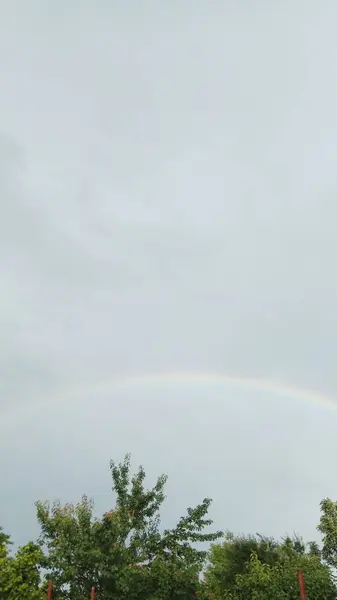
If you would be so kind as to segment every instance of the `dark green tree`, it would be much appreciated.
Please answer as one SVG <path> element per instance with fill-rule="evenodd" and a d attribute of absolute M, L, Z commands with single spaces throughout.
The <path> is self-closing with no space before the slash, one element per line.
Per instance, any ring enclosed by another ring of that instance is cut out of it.
<path fill-rule="evenodd" d="M 297 575 L 298 569 L 302 569 L 305 577 L 308 597 L 317 600 L 333 600 L 337 599 L 336 590 L 330 569 L 321 561 L 319 547 L 314 543 L 305 544 L 302 539 L 296 536 L 292 539 L 288 536 L 279 542 L 271 538 L 260 536 L 240 536 L 236 537 L 228 533 L 223 544 L 214 544 L 211 549 L 209 557 L 209 563 L 205 573 L 205 581 L 209 596 L 215 599 L 249 600 L 255 598 L 261 600 L 291 600 L 298 597 L 298 586 Z"/>
<path fill-rule="evenodd" d="M 235 586 L 231 593 L 226 594 L 222 597 L 234 600 L 292 600 L 299 597 L 299 588 L 297 575 L 299 568 L 303 571 L 308 599 L 320 600 L 336 600 L 337 592 L 329 568 L 321 563 L 319 557 L 309 554 L 285 555 L 280 562 L 273 565 L 262 563 L 254 552 L 248 564 L 247 572 L 237 576 Z"/>
<path fill-rule="evenodd" d="M 234 536 L 231 532 L 227 532 L 223 543 L 212 545 L 209 555 L 209 564 L 206 573 L 206 578 L 210 586 L 219 593 L 223 590 L 232 589 L 235 584 L 237 575 L 244 574 L 247 570 L 251 555 L 255 552 L 260 562 L 268 564 L 273 564 L 277 562 L 278 554 L 278 545 L 273 539 L 258 535 L 254 536 L 250 535 L 244 536 L 245 535 Z"/>

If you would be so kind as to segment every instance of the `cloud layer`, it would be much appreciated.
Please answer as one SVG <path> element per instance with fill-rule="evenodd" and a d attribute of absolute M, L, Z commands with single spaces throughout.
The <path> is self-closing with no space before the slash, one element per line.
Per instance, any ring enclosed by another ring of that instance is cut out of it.
<path fill-rule="evenodd" d="M 272 378 L 337 395 L 335 348 L 337 335 L 335 265 L 337 103 L 335 26 L 337 11 L 334 1 L 249 5 L 242 2 L 193 4 L 193 13 L 180 3 L 139 3 L 131 12 L 125 2 L 58 3 L 55 12 L 41 0 L 18 1 L 0 9 L 0 68 L 2 72 L 0 158 L 0 356 L 0 407 L 7 413 L 74 383 L 136 373 L 207 370 Z M 26 424 L 27 443 L 12 448 L 14 456 L 29 444 L 39 453 L 42 449 Z M 323 441 L 315 423 L 307 422 L 309 445 Z M 45 476 L 37 466 L 27 498 L 34 495 Z M 256 456 L 256 479 L 263 488 L 269 476 L 261 471 Z M 132 445 L 143 454 L 141 437 L 133 430 Z M 148 396 L 146 389 L 133 396 L 134 407 Z M 7 452 L 3 468 L 17 473 Z M 271 448 L 280 428 L 276 420 L 270 440 Z M 58 458 L 62 465 L 69 451 L 66 444 Z M 185 401 L 183 391 L 174 390 L 182 407 Z M 171 451 L 168 446 L 161 456 L 165 465 Z M 287 482 L 282 492 L 286 498 L 293 483 Z M 224 435 L 221 454 L 230 452 Z M 150 410 L 145 426 L 152 428 Z M 323 494 L 317 482 L 315 498 Z M 257 421 L 261 407 L 256 399 Z M 226 478 L 232 466 L 225 464 Z M 281 492 L 275 488 L 275 503 Z M 96 405 L 91 396 L 86 403 Z"/>

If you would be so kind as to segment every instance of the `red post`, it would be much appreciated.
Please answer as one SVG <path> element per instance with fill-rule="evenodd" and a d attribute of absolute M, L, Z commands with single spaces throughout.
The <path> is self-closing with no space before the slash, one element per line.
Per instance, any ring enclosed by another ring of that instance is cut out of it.
<path fill-rule="evenodd" d="M 304 578 L 302 570 L 298 570 L 298 579 L 300 592 L 300 596 L 301 600 L 306 600 L 307 598 L 306 594 Z"/>
<path fill-rule="evenodd" d="M 95 588 L 96 587 L 92 586 L 91 593 L 91 600 L 95 600 Z"/>
<path fill-rule="evenodd" d="M 47 599 L 48 600 L 52 600 L 52 582 L 50 579 L 48 582 Z"/>

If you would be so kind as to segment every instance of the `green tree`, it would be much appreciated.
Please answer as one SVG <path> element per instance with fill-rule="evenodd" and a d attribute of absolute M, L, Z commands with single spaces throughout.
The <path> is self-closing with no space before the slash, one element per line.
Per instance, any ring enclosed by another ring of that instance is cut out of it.
<path fill-rule="evenodd" d="M 9 535 L 5 533 L 2 527 L 0 527 L 0 558 L 5 558 L 8 554 L 8 546 L 12 544 L 11 540 Z"/>
<path fill-rule="evenodd" d="M 0 564 L 0 600 L 41 600 L 45 598 L 43 583 L 41 579 L 41 563 L 43 559 L 43 554 L 39 545 L 30 542 L 24 546 L 20 547 L 14 555 L 10 555 L 8 551 L 1 547 Z M 10 543 L 9 536 L 4 536 L 7 538 L 4 543 L 4 547 Z"/>
<path fill-rule="evenodd" d="M 95 586 L 101 599 L 140 599 L 193 598 L 200 587 L 199 575 L 207 555 L 206 551 L 197 546 L 202 543 L 216 541 L 223 533 L 203 533 L 204 529 L 212 524 L 211 520 L 206 518 L 211 501 L 207 498 L 195 508 L 188 508 L 186 516 L 182 517 L 173 529 L 160 531 L 160 508 L 165 498 L 164 489 L 168 477 L 163 475 L 158 478 L 154 487 L 148 491 L 144 486 L 145 472 L 142 466 L 132 477 L 129 454 L 121 464 L 111 461 L 112 488 L 116 496 L 115 507 L 100 518 L 95 518 L 93 502 L 84 496 L 77 505 L 56 503 L 51 506 L 45 503 L 37 502 L 37 516 L 41 529 L 40 541 L 46 551 L 45 568 L 59 592 L 65 599 L 77 600 L 89 597 L 91 586 Z"/>
<path fill-rule="evenodd" d="M 322 535 L 323 548 L 322 549 L 322 557 L 331 567 L 336 568 L 337 566 L 337 503 L 328 498 L 324 498 L 320 504 L 321 514 L 318 529 Z"/>
<path fill-rule="evenodd" d="M 321 562 L 319 549 L 315 543 L 304 544 L 300 537 L 291 538 L 287 537 L 280 542 L 261 536 L 240 536 L 236 537 L 227 533 L 225 543 L 212 545 L 210 556 L 210 562 L 206 570 L 205 579 L 209 596 L 215 599 L 242 600 L 292 600 L 298 596 L 299 590 L 297 576 L 298 569 L 302 569 L 305 578 L 308 597 L 317 600 L 333 600 L 337 598 L 335 585 L 329 568 Z"/>
<path fill-rule="evenodd" d="M 306 554 L 295 556 L 288 556 L 273 566 L 260 562 L 255 553 L 251 557 L 248 567 L 247 573 L 237 577 L 235 589 L 232 595 L 233 600 L 292 600 L 300 595 L 297 575 L 299 568 L 303 571 L 308 598 L 316 600 L 336 600 L 337 592 L 329 568 L 321 563 L 317 556 Z"/>
<path fill-rule="evenodd" d="M 223 543 L 219 544 L 213 544 L 209 553 L 209 564 L 205 573 L 206 579 L 209 585 L 214 592 L 220 595 L 225 590 L 232 589 L 235 585 L 237 576 L 246 572 L 252 553 L 256 553 L 258 559 L 267 564 L 273 564 L 277 562 L 278 554 L 278 545 L 273 539 L 258 535 L 254 536 L 250 535 L 246 536 L 242 535 L 234 536 L 231 532 L 227 532 Z"/>

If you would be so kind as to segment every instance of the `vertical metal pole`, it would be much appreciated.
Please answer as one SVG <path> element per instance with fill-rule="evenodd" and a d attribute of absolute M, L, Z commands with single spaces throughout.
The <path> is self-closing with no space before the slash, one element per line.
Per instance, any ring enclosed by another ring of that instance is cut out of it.
<path fill-rule="evenodd" d="M 47 599 L 48 600 L 52 600 L 52 582 L 50 579 L 48 582 Z"/>
<path fill-rule="evenodd" d="M 91 600 L 95 600 L 95 588 L 96 587 L 92 586 L 91 593 Z"/>
<path fill-rule="evenodd" d="M 301 600 L 306 600 L 307 598 L 306 594 L 304 578 L 302 570 L 299 570 L 298 573 L 298 579 L 300 592 L 300 596 Z"/>

